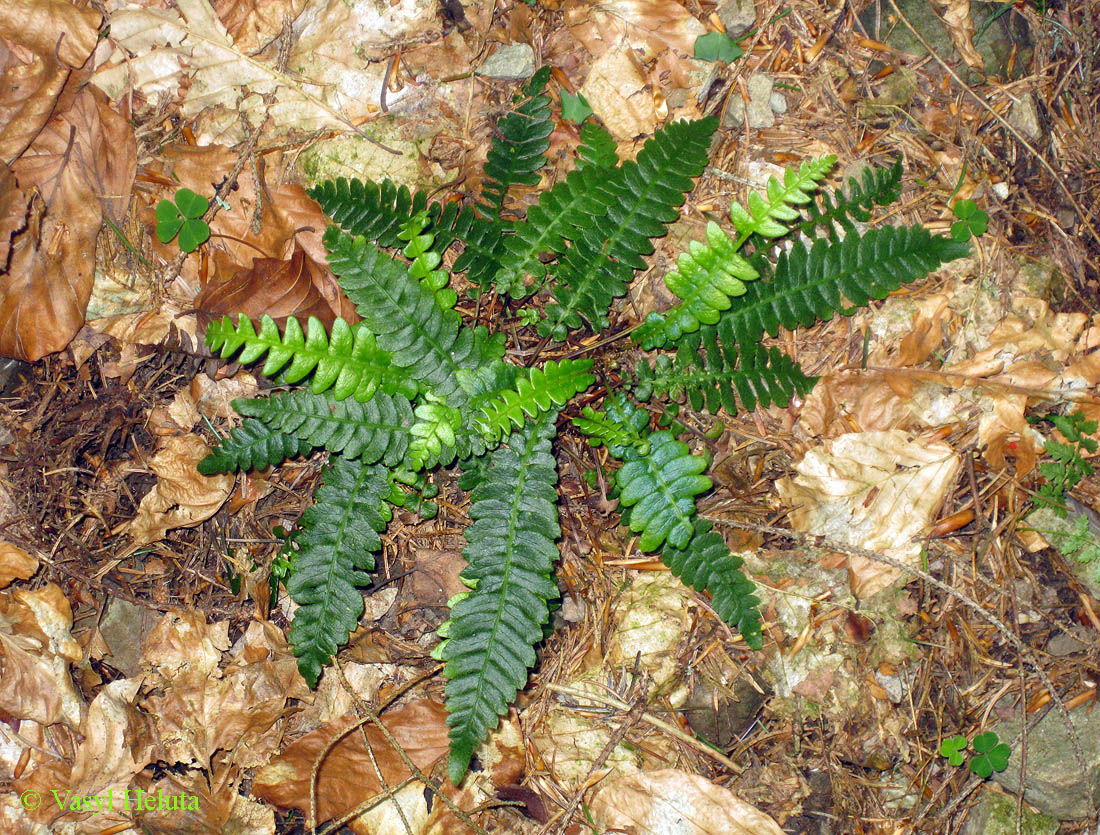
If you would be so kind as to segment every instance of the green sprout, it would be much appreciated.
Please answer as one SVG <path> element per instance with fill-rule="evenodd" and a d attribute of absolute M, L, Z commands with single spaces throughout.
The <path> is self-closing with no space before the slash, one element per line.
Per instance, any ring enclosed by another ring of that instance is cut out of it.
<path fill-rule="evenodd" d="M 954 766 L 960 766 L 963 762 L 963 752 L 966 748 L 968 744 L 967 739 L 961 735 L 946 738 L 941 742 L 940 751 L 940 755 L 947 758 L 950 764 Z"/>
<path fill-rule="evenodd" d="M 694 59 L 711 62 L 716 61 L 722 61 L 726 63 L 731 63 L 741 57 L 744 53 L 740 46 L 727 34 L 720 32 L 710 32 L 698 37 L 694 44 Z"/>
<path fill-rule="evenodd" d="M 593 111 L 590 105 L 582 94 L 573 95 L 567 91 L 562 91 L 561 98 L 562 118 L 579 124 L 592 115 Z"/>
<path fill-rule="evenodd" d="M 168 243 L 179 235 L 178 244 L 181 251 L 185 253 L 193 252 L 210 237 L 210 228 L 202 219 L 209 206 L 209 200 L 186 188 L 181 188 L 176 191 L 174 201 L 162 200 L 156 207 L 157 228 L 156 233 L 159 240 L 163 243 Z"/>
<path fill-rule="evenodd" d="M 974 201 L 967 199 L 960 199 L 953 205 L 953 212 L 957 220 L 952 224 L 951 235 L 954 240 L 962 242 L 969 241 L 972 237 L 978 237 L 985 233 L 988 227 L 988 214 L 981 210 Z"/>

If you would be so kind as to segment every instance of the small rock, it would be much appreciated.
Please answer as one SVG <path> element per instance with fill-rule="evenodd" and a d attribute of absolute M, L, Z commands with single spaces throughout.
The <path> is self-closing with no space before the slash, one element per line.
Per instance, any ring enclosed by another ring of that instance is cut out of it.
<path fill-rule="evenodd" d="M 1084 754 L 1087 773 L 1082 774 L 1061 711 L 1051 710 L 1028 734 L 1027 770 L 1024 791 L 1024 800 L 1042 812 L 1063 820 L 1074 820 L 1086 817 L 1090 812 L 1089 794 L 1100 798 L 1100 711 L 1090 711 L 1088 705 L 1069 712 Z M 1016 794 L 1020 784 L 1019 751 L 1014 747 L 1006 770 L 992 776 L 1009 794 Z M 994 729 L 1001 740 L 1011 745 L 1019 732 L 1019 719 L 1005 721 Z"/>
<path fill-rule="evenodd" d="M 989 790 L 982 792 L 981 799 L 968 814 L 962 835 L 1016 835 L 1017 804 L 1015 799 Z M 1033 811 L 1025 805 L 1023 809 L 1020 831 L 1028 835 L 1054 835 L 1059 827 L 1059 821 L 1052 817 Z"/>
<path fill-rule="evenodd" d="M 1037 108 L 1034 97 L 1031 93 L 1024 93 L 1011 108 L 1007 121 L 1031 141 L 1036 141 L 1041 138 L 1042 132 Z"/>
<path fill-rule="evenodd" d="M 723 120 L 723 128 L 737 128 L 747 121 L 750 128 L 769 128 L 775 125 L 775 113 L 771 104 L 774 83 L 772 79 L 763 73 L 754 73 L 748 78 L 747 87 L 750 99 L 747 106 L 736 89 L 730 94 Z"/>
<path fill-rule="evenodd" d="M 141 673 L 142 642 L 151 627 L 154 613 L 147 609 L 119 598 L 112 598 L 108 603 L 99 627 L 101 636 L 111 652 L 104 660 L 129 678 Z"/>
<path fill-rule="evenodd" d="M 788 108 L 786 99 L 780 92 L 773 92 L 770 97 L 770 104 L 771 108 L 775 113 L 782 114 L 786 113 Z"/>
<path fill-rule="evenodd" d="M 1064 632 L 1060 632 L 1049 640 L 1045 650 L 1050 655 L 1056 657 L 1063 657 L 1085 651 L 1089 648 L 1089 645 L 1082 640 L 1075 636 Z"/>
<path fill-rule="evenodd" d="M 727 33 L 732 39 L 737 39 L 750 29 L 756 23 L 756 12 L 753 0 L 727 0 L 715 9 Z"/>
<path fill-rule="evenodd" d="M 1001 182 L 993 183 L 991 187 L 994 194 L 1001 200 L 1007 200 L 1009 193 L 1009 186 L 1006 180 Z"/>
<path fill-rule="evenodd" d="M 525 43 L 503 44 L 484 63 L 476 72 L 480 76 L 491 78 L 509 80 L 530 78 L 535 73 L 535 57 L 533 48 Z"/>

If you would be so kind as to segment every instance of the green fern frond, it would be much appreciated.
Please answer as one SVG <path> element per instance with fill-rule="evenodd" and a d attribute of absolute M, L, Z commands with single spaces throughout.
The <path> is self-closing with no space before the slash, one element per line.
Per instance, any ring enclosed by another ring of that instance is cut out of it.
<path fill-rule="evenodd" d="M 462 407 L 469 399 L 455 378 L 460 369 L 477 368 L 503 356 L 503 333 L 491 338 L 484 326 L 473 329 L 461 325 L 461 316 L 452 309 L 442 309 L 429 289 L 409 276 L 408 268 L 387 256 L 361 238 L 353 238 L 330 226 L 323 239 L 329 252 L 330 267 L 339 276 L 342 289 L 355 304 L 365 324 L 377 337 L 378 344 L 390 354 L 392 364 L 403 369 L 427 391 L 454 408 Z"/>
<path fill-rule="evenodd" d="M 799 212 L 792 206 L 810 204 L 813 193 L 835 164 L 836 156 L 829 155 L 820 159 L 802 162 L 797 172 L 792 169 L 785 169 L 782 185 L 774 176 L 770 177 L 766 187 L 766 200 L 756 191 L 749 193 L 747 209 L 736 202 L 731 205 L 730 218 L 741 235 L 745 238 L 755 233 L 767 238 L 779 237 L 788 233 L 790 229 L 777 221 L 793 221 L 799 219 Z"/>
<path fill-rule="evenodd" d="M 580 128 L 580 144 L 577 149 L 576 167 L 580 169 L 591 167 L 607 170 L 612 168 L 618 164 L 619 160 L 616 150 L 616 143 L 612 136 L 604 129 L 587 120 Z"/>
<path fill-rule="evenodd" d="M 455 786 L 461 781 L 475 750 L 527 680 L 528 670 L 535 662 L 534 645 L 540 640 L 549 617 L 547 601 L 559 594 L 551 573 L 559 552 L 554 542 L 559 536 L 555 461 L 550 453 L 556 415 L 551 412 L 535 423 L 528 424 L 508 437 L 508 445 L 494 451 L 471 496 L 470 517 L 474 520 L 466 532 L 467 545 L 462 554 L 470 563 L 460 576 L 473 590 L 453 603 L 451 618 L 440 632 L 445 639 L 433 655 L 446 662 L 446 705 L 451 742 L 449 776 Z"/>
<path fill-rule="evenodd" d="M 427 193 L 422 191 L 411 193 L 407 186 L 397 186 L 389 180 L 377 182 L 341 179 L 319 183 L 307 193 L 319 203 L 326 214 L 348 234 L 361 237 L 384 248 L 401 247 L 400 228 L 409 218 L 425 211 L 429 220 L 426 230 L 434 234 L 436 250 L 441 254 L 457 240 L 465 247 L 452 268 L 454 273 L 466 273 L 469 280 L 483 288 L 489 287 L 493 276 L 499 269 L 499 257 L 501 249 L 501 222 L 492 222 L 478 216 L 473 209 L 456 203 L 429 202 Z"/>
<path fill-rule="evenodd" d="M 444 310 L 453 308 L 457 301 L 457 293 L 447 286 L 449 282 L 448 271 L 438 268 L 442 262 L 441 254 L 432 250 L 435 234 L 424 231 L 429 221 L 426 212 L 419 212 L 402 225 L 399 236 L 406 244 L 401 253 L 413 261 L 409 266 L 409 276 L 413 279 L 419 281 L 429 292 L 433 293 L 437 304 Z"/>
<path fill-rule="evenodd" d="M 263 398 L 234 400 L 233 405 L 240 414 L 260 420 L 274 431 L 294 436 L 314 447 L 323 447 L 348 459 L 357 458 L 368 464 L 382 461 L 386 466 L 395 467 L 402 463 L 410 444 L 413 410 L 408 399 L 400 395 L 389 395 L 378 391 L 370 401 L 362 403 L 352 400 L 336 401 L 325 394 L 317 395 L 305 390 L 294 390 Z"/>
<path fill-rule="evenodd" d="M 553 130 L 549 97 L 542 92 L 550 78 L 550 66 L 545 66 L 537 70 L 518 97 L 527 99 L 514 110 L 498 120 L 495 133 L 484 166 L 485 182 L 482 188 L 483 203 L 478 206 L 492 221 L 499 218 L 509 188 L 515 185 L 535 186 L 539 181 L 538 170 L 546 164 L 545 153 L 549 147 L 549 137 Z"/>
<path fill-rule="evenodd" d="M 312 373 L 311 390 L 318 394 L 331 388 L 337 401 L 351 396 L 362 402 L 370 399 L 378 388 L 391 393 L 400 391 L 413 398 L 416 393 L 415 383 L 391 365 L 389 353 L 377 347 L 375 336 L 362 322 L 351 325 L 339 317 L 333 322 L 331 337 L 316 317 L 310 317 L 305 335 L 295 317 L 287 317 L 285 331 L 281 334 L 273 319 L 265 314 L 258 334 L 249 318 L 240 313 L 236 328 L 228 316 L 211 323 L 206 330 L 205 341 L 212 351 L 219 351 L 222 359 L 228 358 L 240 350 L 239 362 L 247 364 L 267 355 L 261 374 L 273 376 L 290 363 L 282 372 L 281 379 L 287 383 L 296 383 Z"/>
<path fill-rule="evenodd" d="M 869 221 L 874 207 L 890 205 L 898 200 L 901 190 L 902 167 L 900 158 L 889 168 L 868 167 L 863 170 L 862 183 L 851 177 L 846 189 L 836 189 L 831 196 L 827 190 L 822 190 L 817 199 L 805 206 L 806 218 L 798 224 L 797 230 L 808 237 L 814 237 L 822 227 L 831 239 L 839 240 L 841 230 L 846 234 L 858 233 L 853 221 L 864 223 Z"/>
<path fill-rule="evenodd" d="M 649 451 L 648 443 L 638 432 L 609 417 L 607 413 L 585 406 L 580 417 L 572 418 L 572 424 L 588 438 L 589 445 L 594 446 L 606 445 L 614 457 L 621 458 L 628 447 L 637 450 L 639 454 L 644 455 Z"/>
<path fill-rule="evenodd" d="M 477 421 L 483 435 L 494 442 L 504 434 L 523 425 L 527 417 L 534 418 L 552 409 L 563 405 L 576 394 L 586 390 L 596 379 L 590 372 L 592 361 L 563 359 L 560 363 L 550 359 L 542 368 L 531 368 L 517 377 L 514 390 L 505 391 L 481 406 L 482 414 Z"/>
<path fill-rule="evenodd" d="M 625 163 L 622 167 L 606 171 L 594 197 L 606 207 L 606 213 L 595 217 L 590 227 L 583 229 L 552 269 L 555 284 L 551 287 L 557 303 L 547 306 L 546 317 L 539 325 L 539 334 L 563 341 L 569 329 L 580 327 L 584 317 L 595 329 L 608 326 L 607 311 L 613 299 L 624 295 L 635 270 L 645 268 L 643 257 L 654 250 L 650 239 L 666 235 L 667 225 L 679 217 L 679 209 L 692 185 L 692 179 L 700 174 L 706 163 L 711 135 L 717 127 L 717 119 L 709 118 L 694 122 L 678 122 L 664 128 L 646 142 L 636 161 Z"/>
<path fill-rule="evenodd" d="M 669 431 L 659 431 L 648 435 L 649 453 L 644 455 L 629 447 L 624 450 L 625 463 L 618 473 L 618 482 L 621 489 L 620 500 L 624 506 L 631 507 L 630 529 L 641 534 L 639 548 L 643 551 L 656 551 L 667 541 L 675 547 L 684 547 L 693 535 L 694 497 L 712 487 L 710 479 L 700 474 L 707 467 L 704 458 L 691 455 L 687 445 L 677 440 Z"/>
<path fill-rule="evenodd" d="M 273 429 L 256 420 L 246 419 L 240 426 L 232 430 L 230 437 L 222 439 L 196 466 L 200 474 L 209 475 L 239 471 L 261 470 L 279 463 L 288 458 L 306 455 L 312 451 L 313 445 L 306 440 Z"/>
<path fill-rule="evenodd" d="M 715 324 L 722 312 L 730 308 L 732 297 L 743 295 L 746 291 L 745 283 L 756 279 L 760 275 L 737 251 L 737 245 L 715 222 L 709 222 L 706 229 L 707 243 L 691 240 L 688 251 L 680 254 L 676 270 L 665 275 L 665 285 L 682 301 L 663 314 L 651 314 L 643 325 L 634 331 L 633 338 L 647 349 L 664 346 L 669 342 L 676 342 L 685 334 L 697 331 L 701 324 Z"/>
<path fill-rule="evenodd" d="M 652 366 L 643 358 L 634 369 L 638 385 L 634 393 L 643 402 L 655 394 L 677 398 L 686 391 L 692 408 L 716 413 L 720 407 L 732 416 L 738 412 L 738 399 L 745 411 L 751 411 L 759 405 L 765 408 L 773 404 L 785 407 L 793 395 L 804 396 L 811 390 L 817 378 L 806 376 L 796 362 L 775 347 L 766 348 L 757 342 L 741 353 L 728 320 L 716 326 L 705 326 L 699 333 L 690 335 L 682 341 L 674 358 L 665 354 L 658 356 Z"/>
<path fill-rule="evenodd" d="M 409 449 L 409 465 L 411 469 L 416 470 L 442 465 L 446 466 L 452 463 L 458 453 L 456 432 L 460 431 L 462 424 L 462 413 L 439 402 L 429 402 L 419 405 L 415 410 L 416 421 L 410 429 L 412 439 Z"/>
<path fill-rule="evenodd" d="M 364 609 L 363 600 L 358 588 L 369 583 L 367 572 L 374 569 L 373 552 L 382 549 L 378 533 L 386 529 L 392 513 L 385 499 L 391 492 L 392 486 L 388 471 L 379 465 L 370 466 L 339 456 L 333 456 L 323 474 L 323 486 L 316 491 L 315 502 L 301 517 L 301 534 L 295 539 L 298 549 L 292 560 L 287 592 L 298 605 L 289 634 L 300 671 L 311 687 L 315 686 L 322 670 L 356 627 Z"/>
<path fill-rule="evenodd" d="M 918 225 L 908 227 L 885 227 L 869 230 L 862 236 L 850 235 L 838 244 L 819 238 L 808 251 L 802 241 L 794 241 L 791 250 L 780 254 L 771 279 L 752 282 L 734 307 L 724 313 L 722 318 L 743 350 L 759 341 L 765 333 L 777 336 L 780 326 L 791 329 L 800 325 L 808 327 L 819 319 L 828 320 L 835 312 L 850 313 L 855 309 L 844 307 L 845 301 L 856 307 L 864 305 L 871 299 L 882 299 L 905 283 L 920 278 L 950 261 L 969 254 L 970 246 L 941 236 L 934 236 Z"/>
<path fill-rule="evenodd" d="M 744 560 L 731 554 L 722 537 L 712 531 L 710 522 L 697 521 L 690 539 L 682 549 L 666 543 L 661 553 L 662 560 L 677 577 L 696 590 L 710 592 L 713 607 L 723 621 L 738 631 L 751 648 L 760 649 L 762 645 L 759 608 L 760 600 L 754 595 L 755 585 L 740 571 Z"/>

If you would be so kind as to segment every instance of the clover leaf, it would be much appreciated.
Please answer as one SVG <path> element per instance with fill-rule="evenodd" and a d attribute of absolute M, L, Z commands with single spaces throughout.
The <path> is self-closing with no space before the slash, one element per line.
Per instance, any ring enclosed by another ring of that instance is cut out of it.
<path fill-rule="evenodd" d="M 988 215 L 983 211 L 979 209 L 974 201 L 967 199 L 959 199 L 953 207 L 953 213 L 958 220 L 952 224 L 951 235 L 954 240 L 962 242 L 969 241 L 971 237 L 978 237 L 985 233 L 988 227 Z"/>
<path fill-rule="evenodd" d="M 1011 750 L 1007 744 L 999 742 L 998 735 L 991 731 L 979 735 L 973 739 L 973 747 L 978 754 L 971 759 L 969 766 L 971 771 L 980 778 L 987 779 L 994 771 L 1001 772 L 1006 769 Z"/>
<path fill-rule="evenodd" d="M 209 206 L 209 200 L 186 188 L 181 188 L 176 192 L 174 201 L 161 200 L 156 207 L 157 226 L 156 231 L 158 239 L 163 243 L 168 243 L 179 234 L 178 244 L 181 251 L 189 253 L 195 250 L 210 237 L 210 228 L 202 219 Z"/>
<path fill-rule="evenodd" d="M 694 44 L 694 59 L 712 62 L 717 61 L 731 63 L 743 55 L 743 50 L 730 36 L 721 32 L 710 32 L 698 37 Z"/>
<path fill-rule="evenodd" d="M 965 737 L 961 735 L 956 735 L 942 740 L 940 748 L 940 755 L 946 757 L 951 765 L 956 766 L 960 766 L 963 761 L 962 751 L 966 749 L 968 743 Z"/>

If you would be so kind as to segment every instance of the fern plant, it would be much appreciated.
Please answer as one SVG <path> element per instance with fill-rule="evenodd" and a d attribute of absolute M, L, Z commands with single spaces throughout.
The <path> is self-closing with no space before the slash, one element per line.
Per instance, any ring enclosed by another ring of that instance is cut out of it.
<path fill-rule="evenodd" d="M 707 461 L 675 435 L 683 427 L 654 417 L 639 401 L 685 397 L 693 407 L 730 412 L 784 403 L 810 389 L 815 381 L 776 348 L 762 346 L 763 336 L 852 310 L 968 251 L 968 247 L 914 228 L 858 230 L 873 208 L 896 198 L 901 168 L 871 173 L 844 193 L 818 194 L 834 160 L 810 160 L 730 209 L 733 237 L 714 221 L 680 258 L 665 282 L 681 301 L 668 312 L 651 315 L 633 335 L 642 348 L 664 351 L 639 363 L 617 393 L 609 375 L 579 413 L 571 402 L 597 382 L 593 360 L 564 357 L 522 367 L 509 359 L 505 334 L 470 324 L 457 307 L 460 274 L 473 295 L 492 289 L 510 299 L 537 297 L 520 321 L 548 344 L 609 327 L 614 305 L 672 222 L 706 163 L 716 119 L 670 124 L 645 143 L 635 160 L 621 164 L 610 136 L 591 122 L 582 126 L 576 168 L 537 198 L 525 215 L 512 203 L 513 189 L 536 186 L 553 125 L 544 69 L 516 95 L 513 112 L 498 120 L 480 197 L 466 206 L 435 202 L 400 185 L 342 180 L 318 184 L 310 193 L 336 222 L 324 235 L 331 268 L 363 320 L 352 326 L 338 319 L 328 333 L 315 319 L 303 326 L 291 317 L 281 332 L 272 320 L 224 319 L 207 328 L 207 343 L 224 356 L 257 363 L 284 389 L 267 397 L 234 401 L 244 421 L 198 465 L 203 474 L 262 468 L 321 449 L 329 453 L 321 484 L 294 537 L 286 590 L 299 605 L 289 634 L 301 672 L 312 687 L 363 614 L 362 594 L 394 505 L 415 508 L 427 519 L 435 512 L 433 471 L 458 463 L 460 489 L 471 491 L 463 580 L 471 590 L 455 599 L 435 655 L 445 662 L 446 702 L 451 730 L 450 778 L 460 782 L 476 749 L 527 681 L 557 588 L 553 573 L 559 531 L 553 444 L 559 425 L 574 428 L 622 464 L 609 478 L 625 524 L 685 583 L 708 595 L 715 612 L 754 649 L 762 645 L 758 598 L 737 557 L 697 511 L 697 500 L 711 490 Z M 795 241 L 772 263 L 770 246 L 799 234 L 816 241 Z"/>

